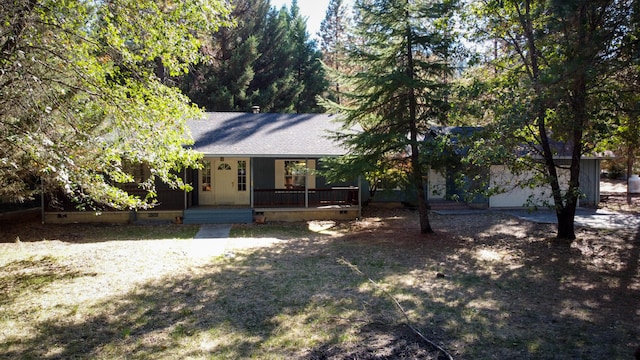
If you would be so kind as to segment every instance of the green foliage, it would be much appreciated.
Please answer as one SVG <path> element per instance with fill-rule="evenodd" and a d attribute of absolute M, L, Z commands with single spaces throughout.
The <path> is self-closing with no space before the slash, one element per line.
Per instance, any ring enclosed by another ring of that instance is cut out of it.
<path fill-rule="evenodd" d="M 259 106 L 264 112 L 320 112 L 315 98 L 326 90 L 328 85 L 320 62 L 321 54 L 317 51 L 315 42 L 311 41 L 306 30 L 306 22 L 299 12 L 296 3 L 292 4 L 290 11 L 285 7 L 279 10 L 271 8 L 268 1 L 241 0 L 234 3 L 234 8 L 231 16 L 237 21 L 237 27 L 223 29 L 212 34 L 210 46 L 202 50 L 206 60 L 200 64 L 188 75 L 179 79 L 180 86 L 194 102 L 210 111 L 247 111 L 253 106 Z"/>
<path fill-rule="evenodd" d="M 328 98 L 340 104 L 340 95 L 343 90 L 340 81 L 332 78 L 331 71 L 339 72 L 341 71 L 346 72 L 351 67 L 346 60 L 345 50 L 349 42 L 349 29 L 351 21 L 347 13 L 346 5 L 343 0 L 331 0 L 327 8 L 324 20 L 321 22 L 319 34 L 320 38 L 320 48 L 322 52 L 322 59 L 324 63 L 330 70 L 328 74 L 334 84 L 330 88 Z"/>
<path fill-rule="evenodd" d="M 524 160 L 540 160 L 536 162 L 518 160 L 512 163 L 516 169 L 522 163 L 542 169 L 544 182 L 550 185 L 559 222 L 558 237 L 575 239 L 573 223 L 579 192 L 580 159 L 583 154 L 592 153 L 602 139 L 610 136 L 611 104 L 617 100 L 606 95 L 610 77 L 630 62 L 623 55 L 624 39 L 631 29 L 630 22 L 632 17 L 631 2 L 612 0 L 595 2 L 583 0 L 541 2 L 529 1 L 489 1 L 472 3 L 469 19 L 473 21 L 478 39 L 493 44 L 493 52 L 487 66 L 495 72 L 490 80 L 490 108 L 496 120 L 496 135 L 506 148 L 518 154 L 526 153 L 532 155 Z M 561 191 L 558 173 L 559 165 L 556 160 L 559 155 L 571 158 L 569 180 L 565 191 Z"/>
<path fill-rule="evenodd" d="M 0 127 L 2 145 L 0 149 L 0 199 L 21 201 L 40 191 L 40 185 L 51 194 L 61 193 L 79 203 L 118 208 L 143 208 L 152 205 L 156 179 L 173 187 L 188 188 L 177 174 L 186 167 L 196 166 L 199 155 L 183 147 L 191 141 L 185 126 L 185 119 L 201 117 L 200 110 L 176 89 L 164 85 L 164 74 L 177 75 L 186 72 L 190 64 L 198 60 L 199 33 L 216 31 L 220 25 L 226 25 L 228 10 L 224 2 L 215 0 L 204 1 L 166 2 L 121 0 L 100 2 L 31 0 L 14 1 L 2 0 L 0 19 Z M 133 174 L 126 170 L 125 164 L 143 164 L 149 168 L 149 176 L 139 181 L 137 185 L 148 192 L 148 198 L 137 198 L 123 191 L 117 184 L 132 182 Z"/>
<path fill-rule="evenodd" d="M 448 107 L 447 96 L 449 89 L 447 78 L 452 74 L 449 60 L 453 47 L 453 13 L 457 3 L 451 1 L 437 2 L 418 1 L 414 2 L 374 1 L 363 0 L 355 2 L 356 16 L 354 38 L 361 40 L 351 44 L 347 52 L 348 60 L 357 71 L 345 74 L 340 79 L 348 90 L 344 95 L 343 105 L 325 100 L 325 105 L 340 113 L 344 122 L 344 131 L 334 137 L 349 147 L 351 154 L 343 159 L 345 166 L 363 171 L 369 182 L 375 185 L 381 177 L 394 177 L 395 170 L 403 172 L 417 195 L 419 209 L 421 216 L 421 232 L 430 232 L 423 188 L 423 161 L 431 157 L 421 155 L 421 142 L 431 126 L 446 121 Z M 362 131 L 353 131 L 354 126 Z"/>

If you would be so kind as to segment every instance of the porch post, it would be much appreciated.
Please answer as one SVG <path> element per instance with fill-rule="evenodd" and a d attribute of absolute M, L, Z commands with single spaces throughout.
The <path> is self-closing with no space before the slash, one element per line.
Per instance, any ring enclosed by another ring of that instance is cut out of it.
<path fill-rule="evenodd" d="M 309 206 L 309 189 L 308 185 L 309 177 L 308 158 L 305 158 L 305 208 L 308 208 Z"/>
<path fill-rule="evenodd" d="M 186 187 L 185 188 L 183 192 L 184 192 L 184 203 L 183 210 L 186 210 L 188 206 L 188 196 Z M 185 168 L 183 171 L 183 182 L 185 186 L 186 186 L 187 183 L 187 169 L 185 166 Z"/>
<path fill-rule="evenodd" d="M 249 179 L 249 183 L 250 203 L 250 208 L 253 209 L 254 207 L 254 168 L 253 157 L 249 157 L 249 172 L 250 174 Z"/>
<path fill-rule="evenodd" d="M 362 191 L 361 193 L 362 185 L 362 175 L 359 175 L 358 178 L 358 218 L 361 219 L 362 217 Z"/>

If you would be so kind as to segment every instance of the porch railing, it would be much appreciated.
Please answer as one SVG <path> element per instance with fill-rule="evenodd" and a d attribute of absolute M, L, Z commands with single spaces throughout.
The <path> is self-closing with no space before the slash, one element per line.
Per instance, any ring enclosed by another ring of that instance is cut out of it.
<path fill-rule="evenodd" d="M 309 207 L 358 205 L 358 187 L 333 187 L 335 188 L 311 189 L 306 190 L 302 189 L 254 189 L 254 207 L 295 207 L 304 208 L 307 203 Z M 308 202 L 304 201 L 306 196 L 308 196 Z"/>

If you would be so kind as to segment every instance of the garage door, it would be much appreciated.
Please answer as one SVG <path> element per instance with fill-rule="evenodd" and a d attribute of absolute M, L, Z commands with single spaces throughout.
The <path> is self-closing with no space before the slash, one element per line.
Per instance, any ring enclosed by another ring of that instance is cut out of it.
<path fill-rule="evenodd" d="M 512 174 L 505 165 L 493 165 L 490 174 L 492 188 L 498 187 L 504 190 L 505 192 L 491 196 L 489 200 L 489 206 L 493 208 L 513 208 L 522 207 L 526 205 L 545 206 L 553 203 L 550 186 L 543 186 L 532 188 L 528 187 L 522 188 L 519 185 L 523 183 L 529 178 L 533 177 L 533 172 L 528 172 L 523 174 L 517 175 Z M 569 175 L 568 171 L 559 169 L 560 183 L 563 190 L 567 186 Z"/>

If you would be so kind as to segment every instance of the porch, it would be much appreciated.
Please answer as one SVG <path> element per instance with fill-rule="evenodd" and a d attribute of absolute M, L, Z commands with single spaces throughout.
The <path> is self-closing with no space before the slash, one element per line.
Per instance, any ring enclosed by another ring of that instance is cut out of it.
<path fill-rule="evenodd" d="M 254 221 L 289 221 L 354 219 L 360 215 L 359 198 L 359 189 L 355 187 L 332 187 L 334 188 L 310 189 L 255 189 L 252 194 L 252 205 L 210 206 L 206 205 L 194 206 L 184 210 L 183 223 L 190 224 L 250 223 Z"/>

